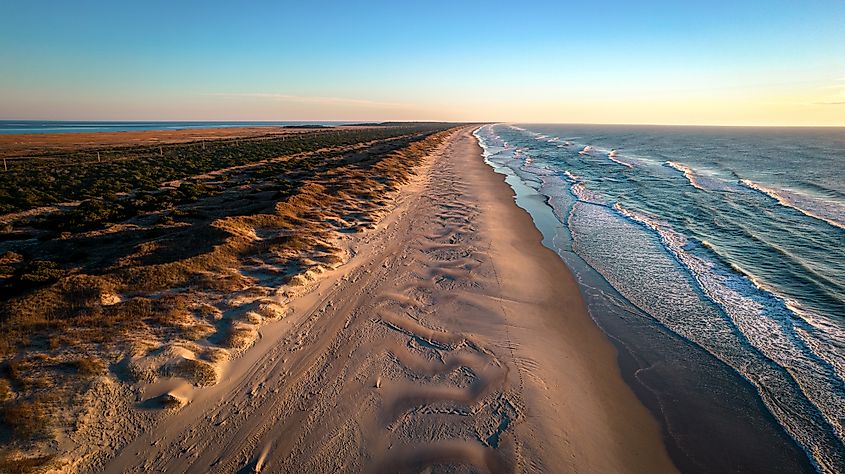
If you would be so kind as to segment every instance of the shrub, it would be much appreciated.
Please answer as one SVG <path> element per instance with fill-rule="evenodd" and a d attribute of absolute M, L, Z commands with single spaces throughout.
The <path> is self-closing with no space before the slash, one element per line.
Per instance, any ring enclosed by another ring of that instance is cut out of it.
<path fill-rule="evenodd" d="M 12 430 L 14 434 L 23 438 L 32 438 L 42 434 L 46 430 L 47 424 L 47 415 L 42 402 L 25 400 L 17 402 L 8 402 L 2 409 L 2 417 L 7 426 Z"/>
<path fill-rule="evenodd" d="M 13 397 L 14 393 L 8 380 L 4 378 L 0 378 L 0 402 L 3 402 Z"/>
<path fill-rule="evenodd" d="M 106 364 L 101 359 L 94 357 L 82 357 L 72 363 L 78 374 L 85 376 L 103 375 L 106 371 Z"/>
<path fill-rule="evenodd" d="M 43 455 L 31 457 L 27 457 L 21 454 L 8 450 L 0 454 L 0 472 L 11 474 L 26 474 L 36 472 L 48 464 L 53 458 L 53 456 L 47 455 Z"/>
<path fill-rule="evenodd" d="M 48 261 L 32 261 L 22 269 L 19 278 L 21 282 L 32 284 L 43 284 L 52 282 L 57 280 L 64 275 L 64 271 L 60 268 L 56 262 Z"/>

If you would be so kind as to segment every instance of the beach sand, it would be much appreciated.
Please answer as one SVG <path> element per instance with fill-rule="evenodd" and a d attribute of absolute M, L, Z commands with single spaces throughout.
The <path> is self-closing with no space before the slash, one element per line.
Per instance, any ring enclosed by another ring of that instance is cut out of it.
<path fill-rule="evenodd" d="M 171 415 L 154 419 L 136 438 L 127 441 L 101 469 L 110 472 L 396 472 L 448 467 L 446 471 L 535 472 L 675 472 L 661 439 L 659 426 L 622 380 L 613 347 L 588 316 L 572 274 L 552 251 L 545 248 L 528 214 L 514 204 L 511 188 L 484 162 L 470 126 L 453 133 L 400 192 L 394 209 L 371 231 L 349 236 L 340 242 L 351 257 L 347 263 L 322 275 L 309 291 L 293 299 L 289 317 L 262 325 L 257 342 L 240 357 L 230 362 L 217 385 L 180 392 L 187 404 Z"/>

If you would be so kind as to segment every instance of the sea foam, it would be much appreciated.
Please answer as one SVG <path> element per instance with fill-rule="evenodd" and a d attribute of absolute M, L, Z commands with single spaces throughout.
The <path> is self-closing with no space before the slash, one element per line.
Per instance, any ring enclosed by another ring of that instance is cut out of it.
<path fill-rule="evenodd" d="M 699 183 L 696 176 L 691 168 L 681 163 L 676 162 L 672 161 L 666 161 L 664 164 L 682 173 L 692 187 L 702 190 L 705 190 Z"/>
<path fill-rule="evenodd" d="M 762 351 L 766 356 L 794 374 L 803 392 L 814 404 L 841 438 L 845 432 L 845 395 L 842 390 L 845 385 L 841 377 L 845 370 L 842 358 L 821 357 L 816 351 L 822 348 L 821 353 L 836 352 L 829 342 L 813 337 L 813 344 L 808 344 L 807 335 L 813 332 L 813 325 L 796 323 L 805 320 L 795 318 L 794 303 L 789 301 L 770 291 L 771 287 L 763 284 L 746 270 L 732 262 L 733 275 L 719 270 L 715 262 L 693 254 L 687 249 L 692 245 L 687 237 L 675 231 L 665 223 L 643 213 L 624 208 L 618 203 L 612 207 L 623 216 L 650 229 L 658 235 L 666 248 L 691 274 L 705 295 L 720 307 L 728 315 L 750 344 Z M 788 423 L 786 413 L 778 416 Z"/>
<path fill-rule="evenodd" d="M 530 166 L 506 151 L 493 160 L 514 170 L 527 183 L 541 172 L 568 180 L 557 200 L 547 200 L 572 237 L 572 251 L 601 273 L 628 301 L 644 310 L 671 331 L 703 347 L 747 378 L 775 417 L 824 470 L 828 466 L 845 466 L 842 443 L 845 419 L 845 353 L 845 334 L 836 315 L 835 296 L 823 301 L 806 297 L 800 283 L 818 285 L 821 297 L 833 290 L 840 265 L 819 259 L 813 247 L 829 248 L 841 227 L 802 226 L 802 219 L 789 210 L 766 202 L 774 196 L 739 181 L 746 162 L 753 172 L 754 163 L 741 149 L 731 157 L 723 156 L 737 137 L 729 136 L 725 143 L 638 130 L 635 135 L 561 127 L 548 135 L 560 137 L 558 142 L 538 138 L 538 132 L 502 127 L 495 130 L 536 161 Z M 814 201 L 787 190 L 768 189 L 782 199 L 776 202 L 835 220 L 836 196 Z M 609 140 L 627 150 L 619 163 L 631 171 L 608 165 L 617 157 L 595 143 Z M 796 177 L 796 183 L 825 183 L 834 177 Z M 772 266 L 782 266 L 784 282 L 779 280 Z M 689 156 L 690 164 L 678 162 L 673 156 Z M 682 173 L 686 181 L 681 186 L 674 172 Z M 766 200 L 748 192 L 747 187 L 766 196 Z M 770 228 L 772 239 L 758 240 Z M 706 191 L 689 193 L 687 185 Z M 577 155 L 587 145 L 589 156 Z M 546 197 L 556 193 L 544 188 Z M 835 246 L 829 253 L 838 256 Z"/>
<path fill-rule="evenodd" d="M 845 229 L 845 209 L 832 203 L 826 204 L 822 201 L 796 192 L 783 189 L 778 189 L 757 183 L 748 179 L 740 179 L 740 183 L 748 188 L 763 194 L 775 200 L 781 205 L 795 210 L 807 216 L 827 223 L 833 226 L 841 229 Z"/>

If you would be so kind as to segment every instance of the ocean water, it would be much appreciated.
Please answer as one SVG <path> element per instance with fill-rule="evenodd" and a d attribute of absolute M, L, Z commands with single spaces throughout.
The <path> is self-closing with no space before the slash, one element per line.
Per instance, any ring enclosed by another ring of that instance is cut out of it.
<path fill-rule="evenodd" d="M 170 130 L 208 128 L 220 128 L 266 126 L 321 125 L 329 126 L 345 124 L 349 122 L 275 122 L 271 121 L 253 122 L 192 121 L 39 121 L 17 120 L 0 120 L 0 134 L 62 133 L 99 132 L 114 132 L 152 130 Z"/>
<path fill-rule="evenodd" d="M 482 127 L 476 133 L 491 165 L 503 167 L 544 198 L 558 222 L 551 239 L 545 230 L 546 244 L 554 248 L 578 275 L 580 270 L 569 261 L 575 256 L 616 290 L 614 304 L 635 306 L 668 330 L 711 354 L 750 382 L 765 407 L 820 471 L 845 472 L 845 251 L 845 129 L 745 128 L 496 124 Z"/>

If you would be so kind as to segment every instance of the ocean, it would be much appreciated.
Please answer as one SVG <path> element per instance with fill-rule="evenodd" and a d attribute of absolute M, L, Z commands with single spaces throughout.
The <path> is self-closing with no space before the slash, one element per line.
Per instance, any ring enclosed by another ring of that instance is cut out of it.
<path fill-rule="evenodd" d="M 748 437 L 771 436 L 773 443 L 792 444 L 806 456 L 812 470 L 845 473 L 845 227 L 845 128 L 764 128 L 498 124 L 485 126 L 476 132 L 488 162 L 504 174 L 543 233 L 545 244 L 555 250 L 577 275 L 593 318 L 638 367 L 665 373 L 683 388 L 636 371 L 630 376 L 637 392 L 663 418 L 664 430 L 680 463 L 706 470 L 704 459 L 735 449 L 737 458 L 747 455 L 730 443 L 776 457 L 789 449 L 757 447 L 754 440 L 736 439 L 749 423 Z M 735 420 L 732 429 L 720 427 L 714 416 Z M 684 405 L 671 402 L 683 396 L 704 401 Z M 711 415 L 690 413 L 695 407 L 713 407 Z M 689 445 L 697 435 L 712 451 Z M 648 331 L 665 333 L 661 343 Z M 767 418 L 782 431 L 766 429 Z M 733 399 L 748 410 L 729 407 Z M 696 393 L 689 384 L 701 384 Z"/>
<path fill-rule="evenodd" d="M 221 121 L 42 121 L 20 120 L 0 120 L 0 134 L 64 133 L 141 131 L 146 130 L 175 130 L 184 129 L 274 126 L 318 125 L 331 126 L 347 124 L 352 122 L 307 122 L 281 121 L 260 121 L 256 122 L 244 121 L 225 122 Z"/>

